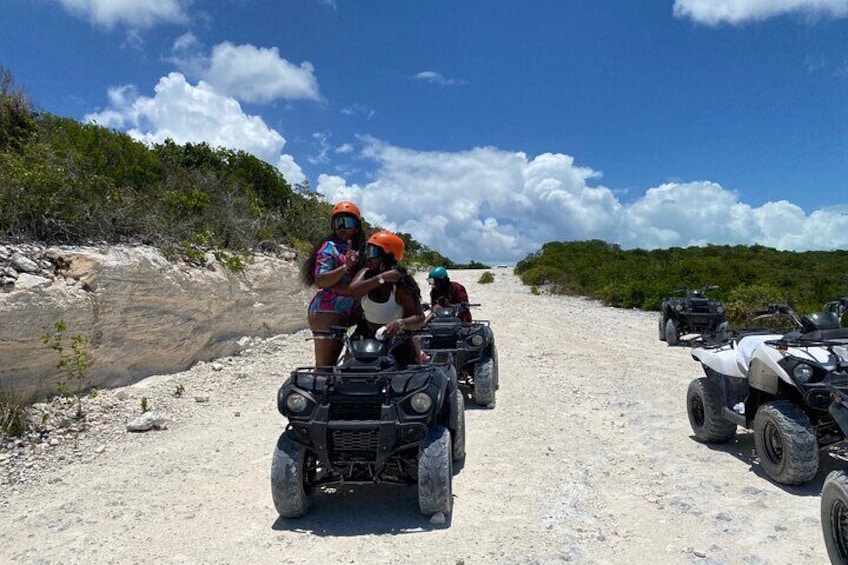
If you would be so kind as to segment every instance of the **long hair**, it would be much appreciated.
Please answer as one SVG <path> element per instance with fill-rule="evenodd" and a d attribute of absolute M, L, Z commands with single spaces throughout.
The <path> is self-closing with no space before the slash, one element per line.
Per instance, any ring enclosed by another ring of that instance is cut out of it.
<path fill-rule="evenodd" d="M 413 277 L 404 266 L 400 265 L 394 258 L 393 254 L 389 253 L 383 256 L 385 263 L 389 269 L 397 270 L 401 273 L 401 277 L 396 284 L 396 287 L 406 289 L 412 293 L 419 305 L 421 302 L 421 292 L 419 286 Z M 377 275 L 378 272 L 370 270 L 366 272 L 366 277 L 370 278 Z"/>
<path fill-rule="evenodd" d="M 310 254 L 301 266 L 300 273 L 300 278 L 305 286 L 315 286 L 315 266 L 318 252 L 323 245 L 328 241 L 340 242 L 334 232 L 329 235 L 321 239 L 313 248 Z M 364 262 L 366 237 L 362 230 L 362 225 L 360 221 L 356 233 L 351 240 L 351 249 L 359 252 L 359 263 L 355 266 L 354 271 L 358 270 Z"/>

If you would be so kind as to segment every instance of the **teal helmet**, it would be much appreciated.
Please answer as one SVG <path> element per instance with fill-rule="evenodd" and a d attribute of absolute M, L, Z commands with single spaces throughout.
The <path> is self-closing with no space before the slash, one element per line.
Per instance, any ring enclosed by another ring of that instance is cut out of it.
<path fill-rule="evenodd" d="M 448 274 L 446 269 L 442 266 L 438 266 L 431 269 L 428 276 L 429 279 L 437 280 L 444 279 L 449 279 Z"/>

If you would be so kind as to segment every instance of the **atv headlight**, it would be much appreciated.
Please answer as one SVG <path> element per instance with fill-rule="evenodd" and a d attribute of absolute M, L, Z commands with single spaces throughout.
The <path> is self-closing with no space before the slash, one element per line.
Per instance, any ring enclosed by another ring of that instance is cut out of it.
<path fill-rule="evenodd" d="M 805 363 L 800 363 L 794 367 L 793 371 L 793 375 L 796 380 L 801 383 L 807 383 L 812 377 L 814 373 L 813 368 L 809 365 Z"/>
<path fill-rule="evenodd" d="M 723 305 L 719 305 L 718 307 L 717 305 L 716 311 L 718 314 L 722 314 L 725 312 L 725 308 Z"/>
<path fill-rule="evenodd" d="M 293 393 L 288 395 L 285 401 L 286 406 L 288 410 L 295 414 L 298 414 L 306 410 L 308 403 L 308 399 L 302 395 L 298 393 Z"/>
<path fill-rule="evenodd" d="M 484 342 L 484 337 L 480 334 L 476 334 L 472 336 L 471 335 L 470 342 L 473 346 L 478 347 L 482 346 Z"/>
<path fill-rule="evenodd" d="M 413 410 L 421 414 L 427 413 L 432 406 L 433 402 L 432 398 L 426 392 L 418 392 L 411 397 L 410 404 Z"/>
<path fill-rule="evenodd" d="M 675 310 L 679 312 L 683 311 L 684 308 L 682 304 L 679 303 L 675 305 Z"/>

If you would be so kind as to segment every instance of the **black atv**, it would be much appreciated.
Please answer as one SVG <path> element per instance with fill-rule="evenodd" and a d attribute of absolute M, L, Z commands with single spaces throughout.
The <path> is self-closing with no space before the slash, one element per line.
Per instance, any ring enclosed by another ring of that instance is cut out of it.
<path fill-rule="evenodd" d="M 437 305 L 430 307 L 430 319 L 425 327 L 430 336 L 422 340 L 422 348 L 436 362 L 452 362 L 455 367 L 460 388 L 464 393 L 468 394 L 475 404 L 492 408 L 496 405 L 496 392 L 499 387 L 498 376 L 498 360 L 493 331 L 488 321 L 478 320 L 464 324 L 460 319 L 460 314 L 480 304 L 462 303 L 448 306 Z"/>
<path fill-rule="evenodd" d="M 700 289 L 679 289 L 674 292 L 686 295 L 663 298 L 659 320 L 659 339 L 671 346 L 678 345 L 681 341 L 681 337 L 688 334 L 699 334 L 717 339 L 721 341 L 726 339 L 729 330 L 724 303 L 719 300 L 708 298 L 706 293 L 719 288 L 711 284 Z"/>
<path fill-rule="evenodd" d="M 825 479 L 822 489 L 820 507 L 821 524 L 826 547 L 831 563 L 835 565 L 848 565 L 848 472 L 843 469 L 830 472 Z M 829 407 L 829 412 L 840 428 L 843 434 L 848 438 L 848 395 L 834 387 L 830 387 L 832 402 Z"/>
<path fill-rule="evenodd" d="M 277 397 L 278 411 L 288 419 L 288 424 L 276 443 L 271 470 L 272 499 L 280 516 L 286 518 L 300 517 L 308 512 L 311 492 L 317 487 L 344 484 L 417 484 L 420 510 L 427 515 L 451 512 L 453 463 L 465 458 L 465 431 L 464 398 L 457 386 L 455 370 L 449 362 L 399 367 L 390 351 L 404 339 L 411 339 L 411 332 L 400 332 L 389 344 L 373 339 L 351 340 L 344 328 L 334 328 L 322 338 L 344 340 L 346 353 L 336 367 L 297 367 L 279 389 Z"/>

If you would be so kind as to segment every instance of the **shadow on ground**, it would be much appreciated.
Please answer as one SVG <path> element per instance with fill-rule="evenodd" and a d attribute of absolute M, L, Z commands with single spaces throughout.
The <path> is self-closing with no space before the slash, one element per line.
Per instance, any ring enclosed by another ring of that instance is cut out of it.
<path fill-rule="evenodd" d="M 824 480 L 831 471 L 844 469 L 848 468 L 848 456 L 843 450 L 833 449 L 824 449 L 820 451 L 820 460 L 819 469 L 815 477 L 809 482 L 803 485 L 786 485 L 775 482 L 766 474 L 760 463 L 755 451 L 754 440 L 754 433 L 739 433 L 732 441 L 725 443 L 703 444 L 712 450 L 718 452 L 726 453 L 749 465 L 751 473 L 758 479 L 770 482 L 788 493 L 800 496 L 820 496 Z M 693 441 L 697 441 L 694 436 L 690 436 Z M 753 481 L 751 486 L 756 487 Z"/>
<path fill-rule="evenodd" d="M 293 519 L 278 518 L 272 526 L 273 530 L 306 532 L 321 536 L 356 536 L 368 534 L 392 534 L 397 535 L 449 528 L 451 524 L 451 515 L 446 516 L 445 524 L 430 524 L 430 517 L 422 514 L 419 509 L 417 490 L 414 486 L 382 485 L 358 485 L 339 487 L 326 487 L 318 490 L 312 497 L 312 505 L 308 514 L 304 517 Z"/>

